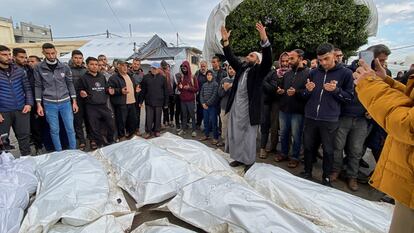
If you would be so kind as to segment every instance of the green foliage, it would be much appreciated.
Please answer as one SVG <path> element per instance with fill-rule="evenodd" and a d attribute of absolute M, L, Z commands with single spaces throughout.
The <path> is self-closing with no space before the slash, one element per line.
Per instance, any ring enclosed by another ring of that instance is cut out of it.
<path fill-rule="evenodd" d="M 268 35 L 273 47 L 273 53 L 278 56 L 284 51 L 289 51 L 299 47 L 304 50 L 307 58 L 312 58 L 316 57 L 316 49 L 318 45 L 325 42 L 329 42 L 342 49 L 346 57 L 352 55 L 361 46 L 367 43 L 368 34 L 364 28 L 369 16 L 369 9 L 363 5 L 356 5 L 353 0 L 245 0 L 226 18 L 226 27 L 232 31 L 231 36 L 231 43 L 237 55 L 243 56 L 254 50 L 259 49 L 258 37 L 258 33 L 255 29 L 255 22 L 261 21 L 267 28 Z"/>

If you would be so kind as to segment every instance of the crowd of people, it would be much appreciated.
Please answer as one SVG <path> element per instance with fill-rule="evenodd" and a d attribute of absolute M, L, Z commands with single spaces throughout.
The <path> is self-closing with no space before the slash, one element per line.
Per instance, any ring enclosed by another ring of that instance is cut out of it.
<path fill-rule="evenodd" d="M 356 61 L 349 66 L 343 63 L 344 56 L 341 50 L 328 43 L 321 44 L 316 51 L 317 57 L 309 61 L 304 51 L 298 48 L 281 54 L 276 62 L 272 63 L 271 45 L 263 25 L 257 22 L 256 28 L 260 36 L 262 51 L 249 53 L 243 60 L 234 55 L 229 42 L 230 31 L 223 27 L 221 31 L 225 63 L 221 57 L 215 56 L 210 61 L 212 68 L 208 70 L 208 61 L 201 61 L 199 70 L 193 75 L 188 60 L 181 64 L 179 73 L 171 74 L 170 65 L 165 61 L 152 63 L 149 73 L 145 74 L 138 59 L 133 59 L 130 64 L 124 60 L 117 60 L 110 66 L 105 55 L 85 58 L 80 50 L 74 50 L 68 65 L 57 60 L 57 52 L 53 44 L 45 43 L 42 47 L 44 59 L 32 55 L 28 57 L 25 50 L 20 48 L 12 49 L 0 44 L 0 141 L 2 149 L 11 149 L 9 134 L 12 127 L 17 139 L 21 156 L 32 155 L 31 144 L 35 146 L 36 153 L 43 151 L 60 151 L 66 149 L 86 149 L 88 143 L 91 150 L 136 136 L 147 138 L 160 136 L 160 132 L 168 127 L 176 129 L 178 135 L 190 134 L 195 138 L 199 129 L 203 128 L 203 135 L 197 139 L 225 149 L 234 160 L 230 165 L 234 167 L 244 165 L 247 169 L 256 162 L 256 144 L 259 144 L 259 159 L 265 159 L 272 153 L 276 163 L 287 161 L 288 168 L 295 168 L 304 162 L 303 178 L 312 179 L 313 164 L 321 157 L 322 161 L 322 184 L 328 186 L 341 177 L 346 179 L 349 188 L 353 191 L 358 191 L 359 167 L 368 165 L 361 159 L 368 147 L 378 162 L 388 134 L 384 129 L 391 119 L 383 119 L 389 113 L 377 106 L 371 111 L 378 111 L 384 115 L 371 117 L 370 110 L 365 108 L 368 98 L 370 106 L 378 103 L 377 99 L 362 91 L 364 87 L 355 84 L 373 72 L 391 87 L 404 91 L 405 86 L 399 86 L 413 78 L 414 68 L 404 74 L 399 74 L 396 80 L 389 78 L 392 74 L 385 66 L 391 51 L 387 46 L 380 44 L 368 48 L 374 55 L 372 66 Z M 145 106 L 145 133 L 141 135 L 140 118 Z M 405 140 L 404 136 L 392 134 L 401 140 Z"/>

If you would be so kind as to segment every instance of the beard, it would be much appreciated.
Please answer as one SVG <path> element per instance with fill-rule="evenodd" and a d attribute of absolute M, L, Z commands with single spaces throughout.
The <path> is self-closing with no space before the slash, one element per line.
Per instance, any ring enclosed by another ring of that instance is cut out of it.
<path fill-rule="evenodd" d="M 0 64 L 7 65 L 11 65 L 12 63 L 12 61 L 11 60 L 7 60 L 1 61 L 0 59 Z"/>

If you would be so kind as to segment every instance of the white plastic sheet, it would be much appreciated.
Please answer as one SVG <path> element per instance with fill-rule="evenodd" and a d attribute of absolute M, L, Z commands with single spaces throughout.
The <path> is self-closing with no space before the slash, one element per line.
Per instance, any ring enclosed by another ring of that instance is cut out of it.
<path fill-rule="evenodd" d="M 70 226 L 62 224 L 57 224 L 47 233 L 118 233 L 129 232 L 133 221 L 134 213 L 118 217 L 110 215 L 103 216 L 97 220 L 87 225 L 78 227 Z"/>
<path fill-rule="evenodd" d="M 158 203 L 166 200 L 176 195 L 177 191 L 182 187 L 204 176 L 204 173 L 184 160 L 179 159 L 171 153 L 154 145 L 143 139 L 134 139 L 104 147 L 97 151 L 98 155 L 108 160 L 116 172 L 118 185 L 130 194 L 135 199 L 138 208 L 148 204 Z"/>
<path fill-rule="evenodd" d="M 209 173 L 215 171 L 226 171 L 231 172 L 232 170 L 228 163 L 224 158 L 219 155 L 209 147 L 197 141 L 184 139 L 180 137 L 170 133 L 164 133 L 161 137 L 150 139 L 149 142 L 157 146 L 166 150 L 174 155 L 179 158 L 188 162 L 192 164 L 206 173 Z"/>
<path fill-rule="evenodd" d="M 203 55 L 206 60 L 210 60 L 215 54 L 223 54 L 222 46 L 220 42 L 221 38 L 221 34 L 220 32 L 221 26 L 225 25 L 225 19 L 236 7 L 244 1 L 242 0 L 222 0 L 211 12 L 207 22 L 206 34 L 204 44 L 203 51 Z M 357 4 L 364 5 L 368 7 L 370 11 L 370 15 L 365 27 L 366 27 L 369 36 L 376 36 L 378 28 L 378 15 L 376 6 L 373 0 L 353 0 Z"/>
<path fill-rule="evenodd" d="M 3 233 L 17 233 L 19 232 L 20 224 L 23 218 L 24 212 L 25 211 L 20 208 L 0 208 L 0 232 Z"/>
<path fill-rule="evenodd" d="M 167 218 L 163 218 L 157 220 L 146 222 L 140 225 L 138 228 L 131 232 L 132 233 L 195 233 L 195 232 L 175 225 L 170 223 L 169 222 Z"/>
<path fill-rule="evenodd" d="M 287 211 L 267 200 L 250 187 L 241 177 L 232 174 L 220 172 L 210 174 L 206 177 L 184 187 L 167 205 L 168 209 L 177 217 L 187 222 L 208 232 L 275 232 L 280 233 L 305 232 L 309 233 L 314 232 L 320 232 L 313 223 L 301 217 Z"/>
<path fill-rule="evenodd" d="M 37 187 L 37 179 L 34 173 L 35 167 L 35 163 L 32 158 L 28 157 L 16 159 L 9 153 L 4 152 L 0 154 L 0 233 L 17 233 L 19 230 L 21 221 L 22 221 L 24 212 L 29 202 L 29 195 L 34 193 Z"/>
<path fill-rule="evenodd" d="M 40 184 L 37 191 L 37 197 L 29 209 L 20 229 L 20 233 L 35 233 L 48 232 L 54 224 L 60 220 L 63 225 L 82 226 L 92 222 L 104 215 L 130 213 L 124 197 L 120 195 L 117 197 L 110 194 L 110 185 L 106 174 L 101 163 L 95 158 L 81 151 L 63 151 L 41 156 L 36 158 L 39 163 L 36 171 Z"/>
<path fill-rule="evenodd" d="M 336 189 L 327 187 L 299 178 L 280 168 L 266 164 L 256 164 L 250 168 L 244 177 L 249 184 L 265 197 L 271 200 L 276 204 L 282 207 L 306 218 L 313 222 L 326 232 L 362 232 L 379 233 L 388 232 L 393 209 L 392 206 L 384 203 L 371 202 Z"/>

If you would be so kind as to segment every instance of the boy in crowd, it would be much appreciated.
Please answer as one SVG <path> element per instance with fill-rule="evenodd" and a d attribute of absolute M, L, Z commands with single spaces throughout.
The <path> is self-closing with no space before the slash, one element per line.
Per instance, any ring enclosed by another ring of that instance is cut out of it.
<path fill-rule="evenodd" d="M 213 139 L 212 144 L 215 145 L 218 143 L 218 138 L 217 117 L 217 113 L 218 91 L 218 85 L 216 81 L 214 81 L 213 72 L 209 70 L 206 74 L 207 78 L 207 82 L 203 84 L 200 93 L 200 101 L 204 110 L 203 109 L 205 132 L 205 136 L 200 139 L 201 141 L 205 141 L 209 139 L 210 132 L 213 131 Z"/>

